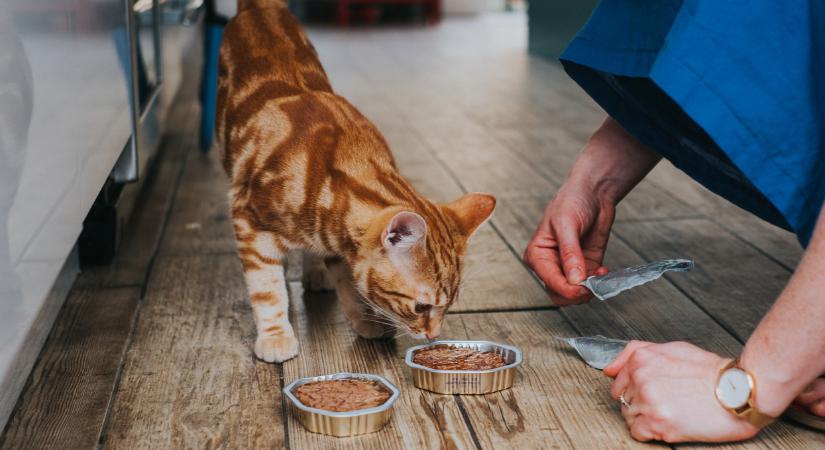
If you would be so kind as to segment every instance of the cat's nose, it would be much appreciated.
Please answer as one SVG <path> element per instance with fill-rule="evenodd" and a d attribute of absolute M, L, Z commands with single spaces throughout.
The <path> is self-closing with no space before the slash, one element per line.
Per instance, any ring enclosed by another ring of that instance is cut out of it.
<path fill-rule="evenodd" d="M 438 330 L 429 330 L 425 332 L 425 334 L 428 339 L 432 339 L 437 338 L 440 334 L 441 329 L 436 329 Z"/>

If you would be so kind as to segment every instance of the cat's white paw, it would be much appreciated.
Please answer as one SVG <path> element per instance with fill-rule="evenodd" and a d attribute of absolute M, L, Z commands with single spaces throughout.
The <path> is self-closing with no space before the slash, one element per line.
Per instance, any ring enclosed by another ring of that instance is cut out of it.
<path fill-rule="evenodd" d="M 283 362 L 297 356 L 298 352 L 298 340 L 293 336 L 263 336 L 259 335 L 256 340 L 254 350 L 257 357 L 258 358 L 269 363 L 278 362 Z"/>

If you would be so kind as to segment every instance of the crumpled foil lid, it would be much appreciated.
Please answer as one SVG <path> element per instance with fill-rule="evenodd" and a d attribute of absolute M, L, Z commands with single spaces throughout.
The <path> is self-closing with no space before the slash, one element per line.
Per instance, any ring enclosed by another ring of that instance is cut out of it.
<path fill-rule="evenodd" d="M 596 297 L 603 301 L 613 297 L 626 290 L 642 285 L 659 278 L 667 271 L 690 271 L 694 266 L 694 262 L 689 259 L 663 259 L 639 266 L 629 267 L 600 276 L 590 276 L 581 284 L 593 292 Z"/>
<path fill-rule="evenodd" d="M 564 338 L 560 337 L 556 338 L 565 342 L 571 346 L 583 359 L 589 365 L 597 369 L 602 370 L 616 358 L 624 349 L 628 341 L 616 339 L 611 339 L 600 335 L 585 337 L 570 337 Z"/>

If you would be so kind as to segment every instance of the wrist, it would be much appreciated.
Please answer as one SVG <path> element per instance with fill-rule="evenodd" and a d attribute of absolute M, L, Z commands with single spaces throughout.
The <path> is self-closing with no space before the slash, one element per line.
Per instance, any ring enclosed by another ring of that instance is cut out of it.
<path fill-rule="evenodd" d="M 661 157 L 645 147 L 628 133 L 612 119 L 608 118 L 600 128 L 592 135 L 575 164 L 567 181 L 591 191 L 601 202 L 615 206 L 657 164 Z"/>
<path fill-rule="evenodd" d="M 751 374 L 755 381 L 754 406 L 760 412 L 772 417 L 779 417 L 793 400 L 801 388 L 795 388 L 794 377 L 784 371 L 780 364 L 765 363 L 758 355 L 748 351 L 747 346 L 739 361 L 740 366 Z"/>
<path fill-rule="evenodd" d="M 571 172 L 570 176 L 565 184 L 579 192 L 588 192 L 592 198 L 596 199 L 600 205 L 615 207 L 627 191 L 620 180 L 607 174 L 603 174 L 585 167 Z"/>
<path fill-rule="evenodd" d="M 768 414 L 757 405 L 755 399 L 758 388 L 756 380 L 752 373 L 743 367 L 740 360 L 722 359 L 723 365 L 718 370 L 718 377 L 716 381 L 715 395 L 718 402 L 725 409 L 737 420 L 755 432 L 776 420 L 777 416 Z"/>

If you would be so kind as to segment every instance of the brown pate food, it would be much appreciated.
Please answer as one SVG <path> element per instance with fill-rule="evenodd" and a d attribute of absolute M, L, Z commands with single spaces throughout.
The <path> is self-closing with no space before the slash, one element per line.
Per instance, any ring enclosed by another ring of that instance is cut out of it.
<path fill-rule="evenodd" d="M 506 362 L 503 356 L 492 352 L 481 352 L 470 348 L 460 347 L 445 344 L 426 348 L 415 351 L 413 355 L 413 362 L 437 370 L 489 370 L 504 366 Z"/>
<path fill-rule="evenodd" d="M 292 392 L 304 405 L 314 408 L 337 412 L 351 411 L 376 407 L 384 404 L 391 396 L 390 391 L 380 383 L 371 380 L 349 379 L 339 379 L 335 380 L 325 380 L 307 383 L 294 388 Z"/>

